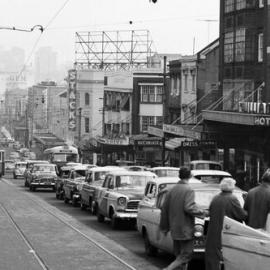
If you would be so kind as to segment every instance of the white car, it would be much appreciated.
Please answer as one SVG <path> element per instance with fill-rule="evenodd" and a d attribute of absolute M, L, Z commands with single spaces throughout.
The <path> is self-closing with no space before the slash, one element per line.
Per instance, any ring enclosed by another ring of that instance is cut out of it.
<path fill-rule="evenodd" d="M 159 230 L 159 226 L 162 206 L 164 202 L 168 190 L 176 184 L 179 180 L 178 178 L 173 178 L 165 177 L 163 178 L 158 178 L 154 181 L 149 182 L 146 186 L 144 197 L 142 201 L 139 204 L 137 219 L 137 225 L 138 231 L 143 235 L 145 246 L 145 252 L 149 255 L 155 255 L 159 249 L 173 254 L 173 241 L 171 237 L 170 232 L 166 235 Z M 207 184 L 203 183 L 199 180 L 192 178 L 189 183 L 195 192 L 195 200 L 198 205 L 204 209 L 208 209 L 213 197 L 219 193 L 220 193 L 220 188 L 218 184 Z M 198 257 L 202 257 L 204 253 L 205 240 L 208 218 L 205 219 L 195 218 L 194 237 L 194 254 Z M 233 191 L 242 205 L 244 204 L 243 193 L 244 192 L 237 188 Z"/>
<path fill-rule="evenodd" d="M 222 166 L 219 162 L 208 160 L 194 160 L 190 162 L 189 166 L 190 170 L 222 170 Z"/>
<path fill-rule="evenodd" d="M 232 178 L 232 175 L 229 173 L 225 171 L 217 170 L 191 170 L 191 173 L 192 177 L 197 179 L 205 183 L 219 184 L 221 180 L 225 177 L 229 177 Z"/>
<path fill-rule="evenodd" d="M 90 207 L 92 214 L 96 214 L 96 209 L 95 205 L 96 197 L 96 189 L 101 186 L 104 180 L 106 175 L 111 172 L 120 171 L 125 171 L 127 170 L 122 167 L 112 166 L 106 166 L 102 167 L 97 167 L 88 169 L 86 173 L 85 180 L 82 185 L 82 187 L 80 191 L 81 199 L 81 209 L 83 210 L 87 208 L 88 207 Z"/>
<path fill-rule="evenodd" d="M 16 179 L 19 177 L 24 177 L 24 173 L 26 169 L 26 162 L 17 162 L 16 161 L 15 166 L 13 173 L 13 178 Z"/>
<path fill-rule="evenodd" d="M 102 186 L 97 188 L 97 198 L 95 203 L 97 211 L 97 217 L 99 222 L 103 222 L 105 218 L 109 218 L 111 221 L 112 228 L 116 228 L 121 220 L 127 220 L 131 222 L 135 222 L 137 217 L 138 206 L 140 201 L 144 195 L 144 190 L 147 182 L 157 178 L 155 174 L 148 172 L 140 171 L 142 172 L 124 171 L 115 171 L 107 174 L 103 183 Z"/>
<path fill-rule="evenodd" d="M 252 270 L 256 269 L 261 270 L 268 270 L 270 267 L 270 228 L 266 231 L 254 229 L 241 223 L 231 219 L 227 217 L 225 217 L 223 225 L 222 242 L 222 249 L 224 264 L 226 270 Z"/>
<path fill-rule="evenodd" d="M 180 168 L 178 167 L 153 167 L 148 170 L 154 173 L 159 177 L 177 177 L 179 176 L 179 172 Z"/>

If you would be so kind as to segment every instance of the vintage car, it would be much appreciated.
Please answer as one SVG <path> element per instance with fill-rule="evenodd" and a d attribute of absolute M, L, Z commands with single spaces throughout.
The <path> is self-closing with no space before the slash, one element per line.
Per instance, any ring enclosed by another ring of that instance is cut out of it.
<path fill-rule="evenodd" d="M 97 198 L 95 202 L 96 207 L 97 211 L 97 218 L 99 222 L 104 222 L 105 217 L 111 219 L 111 224 L 113 228 L 117 228 L 119 224 L 120 220 L 128 220 L 135 223 L 137 217 L 138 205 L 140 201 L 143 197 L 145 186 L 147 182 L 157 178 L 156 175 L 150 172 L 143 172 L 121 171 L 116 171 L 107 174 L 103 183 L 102 186 L 97 188 Z"/>
<path fill-rule="evenodd" d="M 8 172 L 13 172 L 13 171 L 15 167 L 15 161 L 13 160 L 6 160 L 4 161 L 5 167 L 5 171 Z"/>
<path fill-rule="evenodd" d="M 103 166 L 105 167 L 100 167 L 92 168 L 88 169 L 86 175 L 85 180 L 80 191 L 81 199 L 81 209 L 83 210 L 89 207 L 92 213 L 92 214 L 96 214 L 96 208 L 94 203 L 92 203 L 96 201 L 96 189 L 101 186 L 105 178 L 106 174 L 116 171 L 126 171 L 123 167 L 113 166 Z"/>
<path fill-rule="evenodd" d="M 190 162 L 189 166 L 190 170 L 222 170 L 222 166 L 219 162 L 208 160 L 194 160 Z"/>
<path fill-rule="evenodd" d="M 179 172 L 180 168 L 178 167 L 153 167 L 148 170 L 154 173 L 159 177 L 177 177 L 179 176 Z"/>
<path fill-rule="evenodd" d="M 64 202 L 69 204 L 70 200 L 75 207 L 80 201 L 80 196 L 81 198 L 80 192 L 83 183 L 85 179 L 86 173 L 88 169 L 87 165 L 79 165 L 72 167 L 72 169 L 69 173 L 69 174 L 68 178 L 64 180 L 63 187 L 63 194 Z"/>
<path fill-rule="evenodd" d="M 69 178 L 70 172 L 74 166 L 70 165 L 67 166 L 65 166 L 61 167 L 59 174 L 59 176 L 55 183 L 55 187 L 56 197 L 58 199 L 63 199 L 64 197 L 64 191 L 63 189 L 64 181 Z"/>
<path fill-rule="evenodd" d="M 270 266 L 270 226 L 264 230 L 260 230 L 252 228 L 229 218 L 225 217 L 223 225 L 222 244 L 223 262 L 226 270 L 252 270 L 256 269 L 261 270 L 268 270 Z"/>
<path fill-rule="evenodd" d="M 34 191 L 38 188 L 51 188 L 55 191 L 55 181 L 57 180 L 57 176 L 58 172 L 56 165 L 52 164 L 44 164 L 40 163 L 38 164 L 34 164 L 31 170 L 30 169 L 29 186 L 30 191 Z"/>
<path fill-rule="evenodd" d="M 15 167 L 13 171 L 13 178 L 16 179 L 19 177 L 23 177 L 24 175 L 24 174 L 26 167 L 26 162 L 24 162 L 20 161 L 22 162 L 17 162 L 15 163 Z"/>
<path fill-rule="evenodd" d="M 162 178 L 159 178 L 154 181 L 148 182 L 146 186 L 143 200 L 139 204 L 137 220 L 137 228 L 143 237 L 145 245 L 145 251 L 147 255 L 155 255 L 159 249 L 172 254 L 173 254 L 173 242 L 170 233 L 165 234 L 159 230 L 159 226 L 161 213 L 161 209 L 169 189 L 173 187 L 179 180 L 178 178 L 171 177 L 166 177 Z M 189 183 L 195 192 L 195 201 L 202 209 L 208 209 L 212 198 L 220 192 L 220 188 L 218 184 L 206 184 L 194 178 L 190 178 Z M 208 218 L 203 219 L 199 218 L 195 218 L 194 235 L 194 251 L 195 257 L 201 258 L 204 254 L 205 238 L 207 232 Z M 244 192 L 237 188 L 233 191 L 242 205 L 244 204 L 243 193 Z"/>
<path fill-rule="evenodd" d="M 206 170 L 191 170 L 192 177 L 193 177 L 205 183 L 212 183 L 217 184 L 225 177 L 232 177 L 232 175 L 228 172 L 220 170 L 208 170 L 204 169 Z"/>
<path fill-rule="evenodd" d="M 31 176 L 31 170 L 35 164 L 49 164 L 49 161 L 41 160 L 27 160 L 26 163 L 26 168 L 24 172 L 24 178 L 25 180 L 24 185 L 25 187 L 29 187 L 29 184 Z"/>
<path fill-rule="evenodd" d="M 134 166 L 125 166 L 124 168 L 130 171 L 149 171 L 150 168 L 148 168 L 144 166 L 132 165 Z"/>

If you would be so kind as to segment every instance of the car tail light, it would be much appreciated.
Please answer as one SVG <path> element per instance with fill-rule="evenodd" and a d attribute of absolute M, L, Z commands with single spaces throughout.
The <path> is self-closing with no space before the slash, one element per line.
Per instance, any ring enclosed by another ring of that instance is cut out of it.
<path fill-rule="evenodd" d="M 195 224 L 194 229 L 194 236 L 197 238 L 202 237 L 204 234 L 204 226 L 201 224 Z"/>

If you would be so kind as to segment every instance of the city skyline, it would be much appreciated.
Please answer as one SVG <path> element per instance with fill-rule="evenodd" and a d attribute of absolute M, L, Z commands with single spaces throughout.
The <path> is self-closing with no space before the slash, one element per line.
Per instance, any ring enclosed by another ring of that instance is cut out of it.
<path fill-rule="evenodd" d="M 42 35 L 38 28 L 29 33 L 15 31 L 1 30 L 1 42 L 0 46 L 4 49 L 9 49 L 16 46 L 25 50 L 26 64 L 33 63 L 35 52 L 41 47 L 52 47 L 59 57 L 59 64 L 70 61 L 74 61 L 75 55 L 75 31 L 87 31 L 130 30 L 145 29 L 149 30 L 155 45 L 156 51 L 160 53 L 178 53 L 184 55 L 191 55 L 194 51 L 195 53 L 218 37 L 219 2 L 214 0 L 199 1 L 195 0 L 184 2 L 177 0 L 160 0 L 155 4 L 149 2 L 149 0 L 118 0 L 110 1 L 106 0 L 94 1 L 88 1 L 84 0 L 76 1 L 71 0 L 67 1 L 54 1 L 50 0 L 46 1 L 29 0 L 25 1 L 13 0 L 11 1 L 3 0 L 0 5 L 1 10 L 5 10 L 1 16 L 0 27 L 15 27 L 25 29 L 30 29 L 35 25 L 42 25 L 45 29 Z"/>

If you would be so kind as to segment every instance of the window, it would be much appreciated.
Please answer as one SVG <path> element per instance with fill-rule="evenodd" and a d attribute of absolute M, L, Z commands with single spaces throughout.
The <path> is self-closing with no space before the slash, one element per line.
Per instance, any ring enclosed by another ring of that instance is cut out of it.
<path fill-rule="evenodd" d="M 148 127 L 148 126 L 152 126 L 156 123 L 154 123 L 155 118 L 154 120 L 155 117 L 153 116 L 141 116 L 141 130 L 142 132 L 146 132 Z"/>
<path fill-rule="evenodd" d="M 85 93 L 85 104 L 87 107 L 90 103 L 90 100 L 89 93 Z"/>
<path fill-rule="evenodd" d="M 192 91 L 195 92 L 196 90 L 196 69 L 192 69 L 191 71 L 192 81 Z"/>
<path fill-rule="evenodd" d="M 187 92 L 188 92 L 188 77 L 187 73 L 184 73 L 184 91 Z"/>
<path fill-rule="evenodd" d="M 160 103 L 162 102 L 163 90 L 163 86 L 161 85 L 142 85 L 141 88 L 141 92 L 140 90 L 141 96 L 141 102 L 144 103 Z"/>
<path fill-rule="evenodd" d="M 224 1 L 224 5 L 225 13 L 226 13 L 234 11 L 234 0 L 226 0 Z"/>
<path fill-rule="evenodd" d="M 162 127 L 163 123 L 163 117 L 161 116 L 157 116 L 156 119 L 156 126 Z"/>
<path fill-rule="evenodd" d="M 233 51 L 234 47 L 233 38 L 233 32 L 227 32 L 229 33 L 225 33 L 224 42 L 224 62 L 227 63 L 233 62 Z"/>
<path fill-rule="evenodd" d="M 263 33 L 260 33 L 258 36 L 258 62 L 262 62 L 263 60 Z"/>
<path fill-rule="evenodd" d="M 246 0 L 236 0 L 236 10 L 240 10 L 246 8 Z"/>
<path fill-rule="evenodd" d="M 259 8 L 265 7 L 264 6 L 264 0 L 259 0 Z"/>
<path fill-rule="evenodd" d="M 124 135 L 129 135 L 129 123 L 122 123 L 122 133 L 126 134 Z"/>
<path fill-rule="evenodd" d="M 235 61 L 237 62 L 241 62 L 245 61 L 245 29 L 243 28 L 236 30 L 235 35 L 236 33 L 235 42 Z"/>
<path fill-rule="evenodd" d="M 85 133 L 89 133 L 90 132 L 89 125 L 89 118 L 87 117 L 85 117 Z"/>

